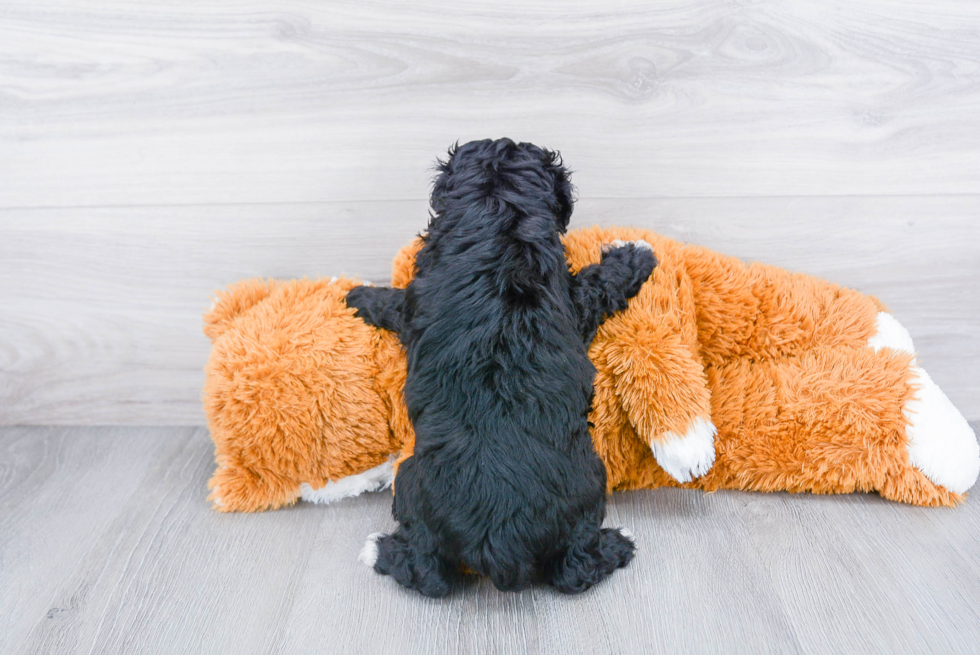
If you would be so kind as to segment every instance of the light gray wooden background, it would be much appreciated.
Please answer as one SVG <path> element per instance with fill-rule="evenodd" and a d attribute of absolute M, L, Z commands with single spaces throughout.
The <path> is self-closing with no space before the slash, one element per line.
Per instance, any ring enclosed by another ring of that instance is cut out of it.
<path fill-rule="evenodd" d="M 190 0 L 166 3 L 45 1 L 0 3 L 0 424 L 201 424 L 202 367 L 209 348 L 199 323 L 212 291 L 243 277 L 357 274 L 383 282 L 395 251 L 424 226 L 432 162 L 452 141 L 509 135 L 563 151 L 582 198 L 572 224 L 636 224 L 746 258 L 784 265 L 879 295 L 909 328 L 933 377 L 970 419 L 980 418 L 980 11 L 974 2 L 657 2 L 565 0 L 547 3 L 442 1 L 419 3 Z"/>
<path fill-rule="evenodd" d="M 394 252 L 424 226 L 432 162 L 453 141 L 506 135 L 563 151 L 581 195 L 572 224 L 634 224 L 746 258 L 810 273 L 878 295 L 911 330 L 924 365 L 969 419 L 980 419 L 980 6 L 970 1 L 860 0 L 853 2 L 560 0 L 550 2 L 442 0 L 432 2 L 191 0 L 161 3 L 114 0 L 0 0 L 0 426 L 0 443 L 0 653 L 271 652 L 780 652 L 974 652 L 980 640 L 980 507 L 974 499 L 955 511 L 914 508 L 862 495 L 820 497 L 660 490 L 613 496 L 609 523 L 631 527 L 640 541 L 636 562 L 587 595 L 567 599 L 545 589 L 502 595 L 483 582 L 444 601 L 424 601 L 355 564 L 365 534 L 390 527 L 387 494 L 257 515 L 219 515 L 207 508 L 204 485 L 212 467 L 208 436 L 203 424 L 199 397 L 208 345 L 199 328 L 212 291 L 244 277 L 354 274 L 384 282 Z"/>

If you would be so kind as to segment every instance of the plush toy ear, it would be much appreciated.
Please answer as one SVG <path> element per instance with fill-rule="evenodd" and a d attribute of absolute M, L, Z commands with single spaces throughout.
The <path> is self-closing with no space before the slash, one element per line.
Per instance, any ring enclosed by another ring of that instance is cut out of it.
<path fill-rule="evenodd" d="M 204 333 L 213 342 L 224 333 L 233 320 L 244 313 L 269 296 L 277 286 L 276 280 L 251 279 L 241 281 L 230 286 L 226 290 L 216 292 L 213 307 L 204 314 Z"/>

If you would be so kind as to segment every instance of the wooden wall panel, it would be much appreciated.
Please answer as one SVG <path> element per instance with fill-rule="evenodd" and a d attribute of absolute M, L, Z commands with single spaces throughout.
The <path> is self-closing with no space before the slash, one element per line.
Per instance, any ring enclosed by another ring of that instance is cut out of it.
<path fill-rule="evenodd" d="M 245 277 L 316 277 L 345 273 L 384 283 L 395 251 L 426 225 L 426 202 L 399 202 L 88 209 L 0 210 L 0 334 L 0 424 L 200 424 L 200 391 L 209 344 L 199 328 L 212 291 Z M 980 419 L 980 255 L 979 196 L 948 197 L 853 198 L 629 199 L 580 201 L 572 225 L 633 224 L 730 254 L 821 276 L 881 297 L 911 331 L 927 369 L 968 417 Z"/>
<path fill-rule="evenodd" d="M 973 3 L 922 0 L 849 2 L 563 0 L 550 2 L 438 0 L 432 2 L 201 0 L 169 2 L 42 0 L 0 4 L 0 423 L 200 423 L 199 390 L 208 346 L 199 329 L 210 291 L 243 277 L 356 274 L 383 281 L 393 252 L 423 226 L 433 160 L 454 140 L 507 135 L 561 150 L 574 170 L 581 200 L 576 222 L 633 223 L 741 256 L 819 274 L 882 296 L 910 328 L 933 375 L 972 418 L 980 417 L 977 218 L 980 201 L 980 15 Z"/>
<path fill-rule="evenodd" d="M 508 135 L 562 150 L 575 169 L 583 197 L 959 194 L 980 192 L 980 14 L 972 3 L 948 1 L 858 2 L 596 2 L 584 0 L 539 3 L 441 0 L 435 3 L 198 1 L 153 4 L 129 1 L 86 3 L 72 1 L 7 4 L 0 18 L 0 207 L 83 206 L 424 199 L 431 161 L 453 141 Z"/>

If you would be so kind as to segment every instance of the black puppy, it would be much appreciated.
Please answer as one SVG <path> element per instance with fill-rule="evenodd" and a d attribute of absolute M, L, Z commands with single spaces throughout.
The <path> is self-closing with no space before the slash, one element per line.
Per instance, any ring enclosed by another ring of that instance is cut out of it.
<path fill-rule="evenodd" d="M 440 164 L 431 199 L 432 215 L 416 261 L 416 276 L 406 289 L 359 287 L 350 290 L 346 301 L 367 323 L 396 332 L 407 352 L 408 370 L 405 398 L 416 436 L 414 455 L 403 462 L 396 473 L 393 513 L 400 526 L 392 535 L 372 535 L 362 552 L 361 561 L 430 597 L 447 595 L 463 567 L 487 576 L 500 590 L 518 590 L 540 580 L 568 593 L 582 592 L 633 559 L 634 543 L 618 530 L 601 528 L 605 512 L 606 472 L 592 445 L 588 422 L 595 371 L 586 351 L 603 318 L 626 307 L 656 266 L 654 254 L 644 241 L 607 249 L 600 263 L 571 274 L 561 240 L 572 211 L 572 187 L 559 155 L 530 144 L 503 139 L 472 142 L 450 150 L 448 160 Z"/>

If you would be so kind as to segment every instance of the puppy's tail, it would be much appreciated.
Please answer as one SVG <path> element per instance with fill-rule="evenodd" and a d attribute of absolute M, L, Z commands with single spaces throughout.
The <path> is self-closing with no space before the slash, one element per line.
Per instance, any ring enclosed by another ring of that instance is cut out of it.
<path fill-rule="evenodd" d="M 359 555 L 359 561 L 383 575 L 389 575 L 403 586 L 416 590 L 426 596 L 433 597 L 443 597 L 451 591 L 453 579 L 452 572 L 435 553 L 421 551 L 400 529 L 391 535 L 375 533 L 368 537 Z"/>
<path fill-rule="evenodd" d="M 633 559 L 635 548 L 630 533 L 624 529 L 593 528 L 573 542 L 563 556 L 556 562 L 552 571 L 551 582 L 559 591 L 570 594 L 583 592 L 599 582 L 617 569 L 624 567 Z"/>

